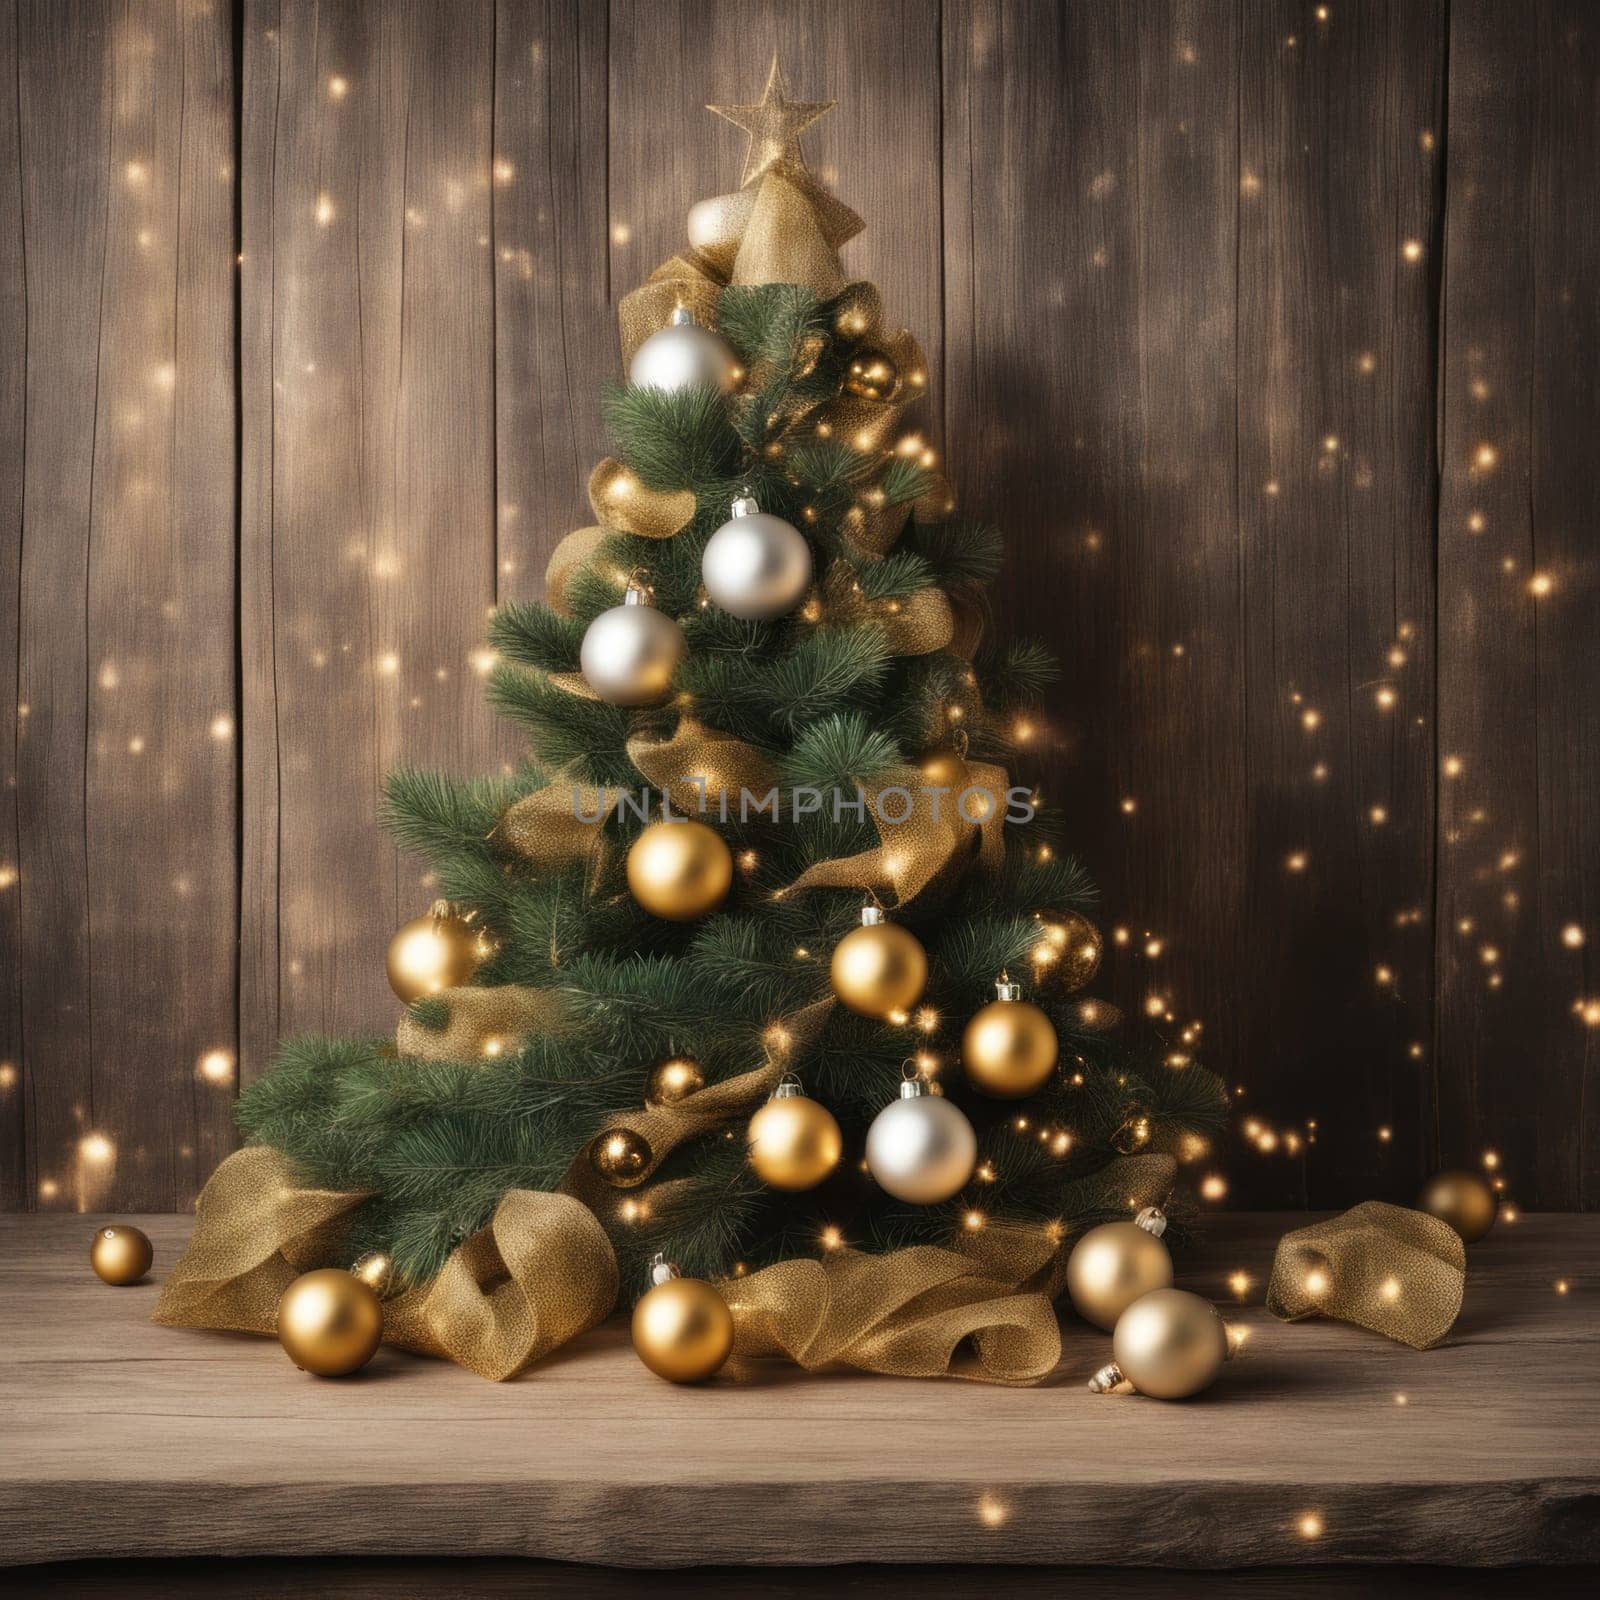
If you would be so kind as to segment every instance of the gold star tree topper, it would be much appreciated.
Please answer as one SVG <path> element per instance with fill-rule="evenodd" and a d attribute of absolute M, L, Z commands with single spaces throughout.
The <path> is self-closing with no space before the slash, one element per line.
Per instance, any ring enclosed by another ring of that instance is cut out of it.
<path fill-rule="evenodd" d="M 798 136 L 836 106 L 836 101 L 817 103 L 790 101 L 788 87 L 774 52 L 762 100 L 757 104 L 735 105 L 708 105 L 706 109 L 744 129 L 751 137 L 740 185 L 747 186 L 771 170 L 805 173 L 805 167 Z"/>

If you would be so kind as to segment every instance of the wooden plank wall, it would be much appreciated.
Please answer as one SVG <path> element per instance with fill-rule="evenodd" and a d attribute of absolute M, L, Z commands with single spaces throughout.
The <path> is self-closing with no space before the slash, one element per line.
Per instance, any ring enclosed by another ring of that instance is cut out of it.
<path fill-rule="evenodd" d="M 1426 1169 L 1494 1147 L 1524 1205 L 1591 1206 L 1600 1192 L 1592 935 L 1600 936 L 1600 700 L 1596 693 L 1600 246 L 1600 17 L 1580 0 L 1508 8 L 1491 0 L 878 0 L 384 0 L 0 0 L 0 610 L 0 703 L 15 720 L 0 744 L 0 1207 L 186 1207 L 230 1138 L 230 1099 L 285 1031 L 388 1028 L 382 945 L 429 888 L 373 825 L 383 772 L 400 762 L 479 770 L 515 755 L 478 697 L 486 609 L 537 591 L 553 543 L 584 520 L 583 479 L 603 448 L 598 389 L 616 370 L 614 303 L 679 243 L 688 205 L 736 185 L 743 139 L 698 106 L 754 98 L 776 48 L 798 95 L 841 103 L 806 139 L 810 162 L 870 223 L 846 256 L 926 345 L 935 395 L 927 418 L 963 499 L 1013 535 L 999 601 L 1014 627 L 1050 639 L 1065 668 L 1035 769 L 1102 883 L 1106 927 L 1124 929 L 1101 990 L 1178 1045 L 1191 1024 L 1259 1132 L 1218 1155 L 1236 1205 L 1408 1198 Z"/>

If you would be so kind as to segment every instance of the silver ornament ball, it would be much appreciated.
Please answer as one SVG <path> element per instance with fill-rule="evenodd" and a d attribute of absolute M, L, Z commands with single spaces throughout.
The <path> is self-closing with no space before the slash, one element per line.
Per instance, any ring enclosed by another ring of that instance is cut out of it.
<path fill-rule="evenodd" d="M 675 667 L 687 653 L 687 644 L 677 621 L 645 602 L 638 590 L 630 589 L 624 604 L 609 609 L 592 620 L 581 643 L 580 662 L 583 677 L 603 700 L 616 706 L 633 707 L 659 703 L 667 694 Z"/>
<path fill-rule="evenodd" d="M 868 1169 L 880 1187 L 897 1199 L 914 1204 L 935 1204 L 951 1198 L 970 1180 L 978 1148 L 974 1131 L 964 1112 L 944 1098 L 928 1095 L 920 1081 L 912 1080 L 901 1084 L 901 1097 L 881 1111 L 870 1126 L 865 1146 Z"/>
<path fill-rule="evenodd" d="M 721 336 L 696 324 L 690 311 L 680 307 L 674 314 L 672 324 L 647 338 L 635 353 L 629 367 L 629 381 L 635 387 L 671 392 L 698 387 L 714 388 L 727 395 L 738 383 L 739 369 L 733 350 Z"/>
<path fill-rule="evenodd" d="M 705 547 L 702 559 L 702 580 L 714 603 L 734 616 L 747 621 L 769 620 L 789 613 L 799 605 L 812 581 L 813 567 L 810 549 L 804 537 L 789 523 L 772 514 L 760 512 L 754 499 L 747 496 L 734 500 L 731 519 L 717 530 Z"/>

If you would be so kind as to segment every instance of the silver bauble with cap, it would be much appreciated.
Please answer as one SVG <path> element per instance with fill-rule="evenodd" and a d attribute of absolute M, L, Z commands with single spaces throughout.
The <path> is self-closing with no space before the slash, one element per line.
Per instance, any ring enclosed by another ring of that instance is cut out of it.
<path fill-rule="evenodd" d="M 720 335 L 697 324 L 690 309 L 679 306 L 674 312 L 670 324 L 642 342 L 629 365 L 629 382 L 635 387 L 671 392 L 698 387 L 713 388 L 727 395 L 736 387 L 741 372 L 734 351 Z"/>
<path fill-rule="evenodd" d="M 658 704 L 669 691 L 673 672 L 689 650 L 679 623 L 650 604 L 647 589 L 630 583 L 623 603 L 598 614 L 588 627 L 581 644 L 580 661 L 583 678 L 602 700 L 622 708 Z"/>
<path fill-rule="evenodd" d="M 865 1145 L 868 1170 L 881 1188 L 897 1199 L 917 1205 L 937 1204 L 952 1197 L 971 1180 L 978 1148 L 974 1129 L 964 1113 L 947 1099 L 929 1094 L 921 1080 L 913 1075 L 901 1083 L 899 1097 L 879 1113 L 869 1128 Z"/>
<path fill-rule="evenodd" d="M 809 544 L 794 526 L 775 515 L 761 511 L 754 497 L 746 494 L 734 500 L 731 517 L 709 539 L 702 556 L 702 581 L 715 605 L 745 621 L 770 620 L 792 612 L 801 602 L 812 582 L 813 566 Z"/>

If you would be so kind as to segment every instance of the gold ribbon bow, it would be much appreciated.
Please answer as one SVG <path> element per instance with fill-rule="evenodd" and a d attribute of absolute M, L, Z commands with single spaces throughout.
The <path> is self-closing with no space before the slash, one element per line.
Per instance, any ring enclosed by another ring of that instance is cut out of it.
<path fill-rule="evenodd" d="M 1358 1325 L 1421 1350 L 1443 1341 L 1458 1316 L 1465 1291 L 1465 1251 L 1460 1237 L 1447 1224 L 1425 1213 L 1374 1201 L 1359 1204 L 1341 1215 L 1288 1233 L 1279 1241 L 1266 1298 L 1267 1309 L 1286 1321 L 1320 1314 Z"/>
<path fill-rule="evenodd" d="M 792 1259 L 719 1285 L 735 1317 L 734 1359 L 784 1357 L 808 1370 L 839 1364 L 877 1373 L 917 1377 L 952 1374 L 1017 1385 L 1036 1383 L 1054 1369 L 1060 1357 L 1060 1332 L 1048 1292 L 1020 1287 L 1050 1270 L 1060 1247 L 1042 1230 L 995 1229 L 992 1249 L 983 1257 L 960 1250 L 918 1245 L 877 1257 L 844 1248 L 821 1259 Z M 951 1369 L 959 1346 L 970 1337 L 977 1359 L 977 1370 Z"/>
<path fill-rule="evenodd" d="M 511 1190 L 502 1198 L 489 1225 L 460 1244 L 431 1284 L 407 1290 L 384 1304 L 384 1341 L 418 1353 L 445 1357 L 487 1378 L 506 1379 L 605 1318 L 615 1303 L 618 1281 L 615 1254 L 596 1216 L 578 1201 L 564 1194 Z M 261 1145 L 239 1151 L 222 1161 L 200 1196 L 195 1234 L 162 1290 L 153 1321 L 166 1325 L 274 1334 L 279 1298 L 298 1275 L 317 1266 L 348 1264 L 344 1241 L 351 1212 L 367 1197 L 364 1193 L 302 1188 L 287 1157 Z"/>

